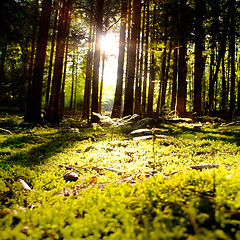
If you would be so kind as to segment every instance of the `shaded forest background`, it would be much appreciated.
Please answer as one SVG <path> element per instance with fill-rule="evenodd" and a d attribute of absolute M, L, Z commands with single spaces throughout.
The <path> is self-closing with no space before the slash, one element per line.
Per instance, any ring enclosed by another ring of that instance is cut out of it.
<path fill-rule="evenodd" d="M 137 114 L 143 117 L 148 116 L 161 116 L 175 114 L 181 117 L 192 115 L 212 115 L 230 119 L 240 114 L 240 58 L 239 54 L 240 42 L 239 30 L 240 18 L 240 2 L 236 0 L 161 0 L 123 0 L 119 1 L 111 0 L 41 0 L 0 0 L 0 111 L 16 110 L 23 114 L 26 121 L 35 123 L 50 122 L 60 122 L 66 112 L 78 113 L 84 120 L 96 122 L 100 119 L 92 113 L 100 113 L 105 110 L 112 110 L 112 117 L 120 117 Z M 103 69 L 108 57 L 102 44 L 112 33 L 118 40 L 116 47 L 118 51 L 116 64 L 112 65 L 116 70 L 115 86 L 106 87 L 104 80 L 106 69 Z M 112 103 L 106 108 L 103 103 Z"/>

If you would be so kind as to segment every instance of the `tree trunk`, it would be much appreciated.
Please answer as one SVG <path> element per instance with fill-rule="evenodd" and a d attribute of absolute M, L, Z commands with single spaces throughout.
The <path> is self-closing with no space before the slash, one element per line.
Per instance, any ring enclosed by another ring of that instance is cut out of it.
<path fill-rule="evenodd" d="M 88 123 L 90 119 L 90 107 L 91 89 L 92 74 L 93 56 L 93 38 L 94 40 L 93 31 L 94 33 L 93 26 L 93 15 L 94 14 L 90 13 L 90 25 L 88 43 L 88 47 L 87 60 L 86 71 L 85 88 L 84 95 L 83 114 L 83 119 L 87 119 Z M 93 2 L 92 0 L 90 1 L 91 7 L 92 9 L 93 7 Z"/>
<path fill-rule="evenodd" d="M 144 32 L 145 12 L 145 9 L 144 8 L 143 14 L 142 27 L 143 25 L 142 32 L 142 38 L 140 38 L 141 23 L 141 19 L 139 22 L 137 40 L 137 59 L 136 74 L 135 93 L 135 100 L 134 113 L 140 115 L 141 107 L 141 98 L 142 72 L 143 54 L 143 50 Z M 140 11 L 141 13 L 141 9 L 140 7 Z"/>
<path fill-rule="evenodd" d="M 120 30 L 119 49 L 118 62 L 117 75 L 117 79 L 115 95 L 112 113 L 112 117 L 115 118 L 120 118 L 121 116 L 122 97 L 123 91 L 123 81 L 124 65 L 125 45 L 126 25 L 126 20 L 125 22 L 127 11 L 128 0 L 122 0 L 121 15 L 121 21 Z"/>
<path fill-rule="evenodd" d="M 235 79 L 236 75 L 235 70 L 235 29 L 236 21 L 235 17 L 236 15 L 235 0 L 229 0 L 229 7 L 228 11 L 230 12 L 231 11 L 230 31 L 230 39 L 229 52 L 231 64 L 231 79 L 230 98 L 230 104 L 229 119 L 232 120 L 234 115 L 235 105 L 236 96 L 235 95 Z"/>
<path fill-rule="evenodd" d="M 172 86 L 172 90 L 171 105 L 171 109 L 172 111 L 176 110 L 176 103 L 177 87 L 177 80 L 178 64 L 178 49 L 175 45 L 174 53 L 173 64 L 173 73 Z"/>
<path fill-rule="evenodd" d="M 134 78 L 135 74 L 136 54 L 136 46 L 139 29 L 139 23 L 141 15 L 140 8 L 141 10 L 141 4 L 140 0 L 133 0 L 133 23 L 131 36 L 130 43 L 129 62 L 127 79 L 127 83 L 125 91 L 125 96 L 124 109 L 123 116 L 133 115 L 133 96 Z"/>
<path fill-rule="evenodd" d="M 48 37 L 48 33 L 50 22 L 51 9 L 52 1 L 50 0 L 43 0 L 42 5 L 42 11 L 39 25 L 39 29 L 36 54 L 32 82 L 32 88 L 29 101 L 27 108 L 25 117 L 25 121 L 36 123 L 42 123 L 42 118 L 41 114 L 42 106 L 42 87 L 44 67 Z"/>
<path fill-rule="evenodd" d="M 56 33 L 57 27 L 58 7 L 59 7 L 57 2 L 55 2 L 56 6 L 55 11 L 54 22 L 52 38 L 51 45 L 50 59 L 48 76 L 47 83 L 46 96 L 45 103 L 45 107 L 47 108 L 49 101 L 50 90 L 51 84 L 52 75 L 53 61 L 55 45 Z"/>
<path fill-rule="evenodd" d="M 93 72 L 92 91 L 92 97 L 91 116 L 91 122 L 94 123 L 99 121 L 99 118 L 95 115 L 92 113 L 97 113 L 98 111 L 98 94 L 99 74 L 100 59 L 101 45 L 102 30 L 103 20 L 103 16 L 104 0 L 97 0 L 96 7 L 96 39 L 95 46 L 94 59 Z"/>
<path fill-rule="evenodd" d="M 56 50 L 54 69 L 51 93 L 50 102 L 47 113 L 47 120 L 51 122 L 60 122 L 62 118 L 60 111 L 60 100 L 62 81 L 62 75 L 63 65 L 64 53 L 66 42 L 67 34 L 67 30 L 69 22 L 70 14 L 71 10 L 72 2 L 71 0 L 63 0 L 63 3 L 59 18 L 58 31 Z"/>
<path fill-rule="evenodd" d="M 31 51 L 29 67 L 28 79 L 27 86 L 27 92 L 26 105 L 26 109 L 29 109 L 29 107 L 28 105 L 31 101 L 32 81 L 33 70 L 34 64 L 34 59 L 36 47 L 37 32 L 37 28 L 38 10 L 38 0 L 35 0 L 35 3 L 33 9 L 34 14 L 33 15 L 33 23 L 32 28 L 33 28 L 32 32 L 31 45 Z"/>
<path fill-rule="evenodd" d="M 142 106 L 141 113 L 142 111 L 142 116 L 145 116 L 146 114 L 146 108 L 147 90 L 147 86 L 148 68 L 148 60 L 149 42 L 149 23 L 150 17 L 149 4 L 149 0 L 147 0 L 146 13 L 147 11 L 146 21 L 146 25 L 145 42 L 145 47 L 144 68 L 143 86 L 142 99 Z"/>
<path fill-rule="evenodd" d="M 99 96 L 98 109 L 98 113 L 100 113 L 101 115 L 102 107 L 102 100 L 103 90 L 104 76 L 105 62 L 106 56 L 105 49 L 103 49 L 102 54 L 102 67 L 101 76 L 100 89 Z M 107 33 L 108 32 L 104 32 L 104 36 L 102 36 L 103 38 L 102 40 L 104 41 L 106 39 Z"/>
<path fill-rule="evenodd" d="M 205 11 L 205 7 L 204 5 L 205 1 L 197 0 L 195 0 L 195 52 L 195 63 L 194 84 L 194 103 L 193 110 L 197 115 L 201 115 L 202 113 L 202 81 L 204 69 L 204 60 L 203 56 L 204 46 L 204 42 L 205 34 L 203 26 L 203 15 Z"/>
<path fill-rule="evenodd" d="M 186 0 L 180 0 L 180 16 L 179 37 L 179 57 L 178 78 L 178 84 L 177 105 L 177 111 L 180 117 L 181 116 L 185 116 L 186 114 L 186 94 L 187 90 L 186 73 L 186 54 L 187 56 L 186 47 L 187 40 L 186 37 Z"/>

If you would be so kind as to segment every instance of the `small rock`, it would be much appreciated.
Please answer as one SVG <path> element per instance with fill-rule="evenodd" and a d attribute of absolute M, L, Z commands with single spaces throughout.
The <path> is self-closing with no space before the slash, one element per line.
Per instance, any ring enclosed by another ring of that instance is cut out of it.
<path fill-rule="evenodd" d="M 78 179 L 78 174 L 72 171 L 69 171 L 64 174 L 64 179 L 67 181 L 77 181 Z"/>

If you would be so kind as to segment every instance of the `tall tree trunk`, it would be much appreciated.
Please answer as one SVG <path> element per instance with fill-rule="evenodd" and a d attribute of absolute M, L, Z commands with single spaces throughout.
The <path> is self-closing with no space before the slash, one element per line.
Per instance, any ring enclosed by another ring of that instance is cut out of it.
<path fill-rule="evenodd" d="M 74 96 L 73 105 L 73 114 L 75 114 L 77 99 L 77 92 L 78 76 L 78 56 L 77 54 L 76 58 L 75 73 L 74 71 L 75 77 L 75 85 L 74 83 L 75 87 L 74 91 L 74 95 L 73 98 Z"/>
<path fill-rule="evenodd" d="M 193 111 L 197 113 L 197 115 L 201 115 L 202 113 L 202 81 L 204 69 L 204 60 L 203 56 L 204 46 L 204 42 L 205 34 L 203 26 L 203 17 L 205 10 L 205 1 L 197 0 L 195 0 L 195 62 L 194 83 L 194 102 Z"/>
<path fill-rule="evenodd" d="M 233 119 L 235 107 L 235 102 L 236 98 L 235 93 L 235 79 L 236 75 L 235 70 L 235 32 L 236 18 L 235 20 L 236 14 L 236 6 L 235 8 L 236 1 L 234 0 L 229 0 L 229 10 L 227 11 L 231 11 L 230 31 L 230 41 L 229 52 L 231 64 L 231 79 L 230 98 L 230 104 L 229 119 Z"/>
<path fill-rule="evenodd" d="M 55 2 L 55 13 L 54 20 L 53 31 L 51 43 L 51 47 L 49 68 L 47 83 L 46 96 L 45 103 L 45 107 L 47 108 L 49 101 L 50 90 L 51 84 L 52 75 L 53 61 L 55 45 L 56 35 L 57 26 L 58 8 L 59 2 L 58 4 L 56 0 Z"/>
<path fill-rule="evenodd" d="M 179 37 L 179 57 L 178 78 L 178 84 L 177 105 L 177 111 L 180 116 L 185 116 L 186 114 L 186 94 L 187 90 L 186 73 L 186 54 L 187 56 L 186 47 L 187 40 L 186 37 L 186 0 L 180 0 L 180 16 Z"/>
<path fill-rule="evenodd" d="M 103 91 L 104 75 L 105 65 L 106 53 L 104 48 L 102 51 L 102 63 L 101 78 L 100 87 L 99 96 L 98 109 L 98 113 L 100 113 L 101 115 L 102 107 L 102 99 Z M 102 40 L 104 41 L 106 39 L 107 33 L 108 32 L 104 32 L 103 37 L 102 35 L 103 39 Z"/>
<path fill-rule="evenodd" d="M 149 6 L 150 8 L 149 0 L 147 0 L 146 13 L 147 11 L 146 21 L 146 25 L 145 42 L 145 48 L 144 53 L 145 51 L 144 64 L 144 69 L 143 84 L 142 101 L 142 106 L 141 113 L 142 111 L 142 116 L 145 116 L 146 114 L 146 108 L 147 90 L 147 85 L 148 69 L 148 65 L 149 41 L 149 27 L 150 15 Z"/>
<path fill-rule="evenodd" d="M 75 75 L 74 76 L 75 71 L 75 60 L 76 54 L 74 50 L 72 60 L 72 81 L 71 90 L 70 101 L 69 110 L 72 110 L 73 108 L 74 91 Z"/>
<path fill-rule="evenodd" d="M 172 86 L 172 90 L 171 105 L 171 109 L 172 111 L 176 110 L 176 104 L 177 88 L 177 80 L 178 64 L 178 49 L 175 45 L 174 53 L 173 62 L 173 71 Z"/>
<path fill-rule="evenodd" d="M 154 91 L 155 73 L 155 29 L 152 30 L 151 41 L 151 56 L 150 73 L 149 84 L 148 95 L 147 112 L 147 113 L 150 117 L 153 113 L 153 103 Z M 156 3 L 157 2 L 153 1 L 154 5 L 153 14 L 153 27 L 156 23 Z"/>
<path fill-rule="evenodd" d="M 92 91 L 92 97 L 91 116 L 91 122 L 94 123 L 99 121 L 99 118 L 95 115 L 92 113 L 97 113 L 98 111 L 98 94 L 99 74 L 100 59 L 101 45 L 102 30 L 103 20 L 103 16 L 104 0 L 97 0 L 96 5 L 96 39 L 95 46 L 94 59 L 93 72 Z"/>
<path fill-rule="evenodd" d="M 32 82 L 34 62 L 34 59 L 36 47 L 37 31 L 38 22 L 37 24 L 38 15 L 38 0 L 35 0 L 33 8 L 33 23 L 32 28 L 33 28 L 32 32 L 31 45 L 31 51 L 29 67 L 28 79 L 27 86 L 27 92 L 26 105 L 26 109 L 30 108 L 29 107 L 28 105 L 31 101 L 31 100 Z"/>
<path fill-rule="evenodd" d="M 226 80 L 225 65 L 224 58 L 222 61 L 222 93 L 221 106 L 221 110 L 224 116 L 226 113 L 226 97 L 227 99 L 226 90 Z"/>
<path fill-rule="evenodd" d="M 85 88 L 84 95 L 83 114 L 83 119 L 87 119 L 88 123 L 90 119 L 90 107 L 91 89 L 92 74 L 93 58 L 93 42 L 94 36 L 93 31 L 94 33 L 93 19 L 93 15 L 94 14 L 90 13 L 90 25 L 88 43 L 88 47 L 87 60 L 86 71 Z M 93 8 L 93 1 L 91 0 L 90 1 L 91 8 Z"/>
<path fill-rule="evenodd" d="M 128 0 L 122 0 L 121 15 L 120 35 L 119 44 L 118 66 L 117 71 L 117 81 L 116 86 L 115 95 L 112 113 L 112 117 L 115 118 L 120 118 L 121 116 L 122 97 L 123 91 L 123 82 L 124 64 L 125 46 L 126 26 L 126 18 L 127 10 Z"/>
<path fill-rule="evenodd" d="M 47 113 L 47 120 L 51 122 L 60 122 L 62 118 L 60 111 L 60 97 L 61 93 L 62 77 L 63 64 L 65 45 L 66 45 L 67 31 L 70 15 L 71 10 L 72 2 L 71 0 L 63 0 L 63 4 L 60 13 L 58 28 L 58 32 L 56 50 L 54 69 L 51 93 L 50 102 Z"/>
<path fill-rule="evenodd" d="M 26 113 L 25 117 L 25 121 L 36 123 L 42 123 L 42 118 L 41 114 L 42 106 L 42 87 L 44 67 L 48 37 L 48 30 L 49 30 L 51 10 L 52 2 L 51 0 L 43 0 L 42 5 L 42 11 L 39 25 L 39 29 L 36 54 L 32 82 L 32 88 L 30 96 L 29 102 L 27 105 Z"/>
<path fill-rule="evenodd" d="M 145 9 L 143 10 L 142 25 L 142 38 L 140 38 L 141 23 L 141 19 L 139 22 L 137 37 L 137 54 L 136 75 L 135 92 L 135 96 L 134 113 L 140 115 L 141 107 L 141 98 L 142 72 L 143 54 L 143 50 L 144 32 L 145 12 Z M 141 7 L 140 10 L 141 12 Z"/>
<path fill-rule="evenodd" d="M 125 91 L 124 111 L 123 114 L 125 116 L 132 115 L 133 113 L 133 98 L 134 78 L 135 74 L 136 54 L 136 48 L 137 38 L 139 30 L 139 23 L 141 15 L 140 9 L 141 4 L 140 0 L 133 0 L 133 23 L 131 37 L 130 42 L 129 63 L 127 79 L 127 83 Z"/>

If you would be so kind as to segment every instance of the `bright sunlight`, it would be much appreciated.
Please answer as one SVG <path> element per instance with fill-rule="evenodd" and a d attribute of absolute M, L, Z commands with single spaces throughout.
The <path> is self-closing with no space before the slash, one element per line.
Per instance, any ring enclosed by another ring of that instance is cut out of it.
<path fill-rule="evenodd" d="M 104 77 L 104 85 L 107 86 L 114 86 L 116 85 L 117 73 L 118 52 L 119 45 L 118 36 L 118 35 L 112 32 L 108 32 L 107 35 L 103 37 L 101 46 L 103 51 L 104 49 L 105 51 L 106 56 L 105 60 Z"/>

